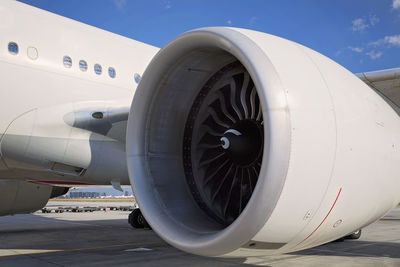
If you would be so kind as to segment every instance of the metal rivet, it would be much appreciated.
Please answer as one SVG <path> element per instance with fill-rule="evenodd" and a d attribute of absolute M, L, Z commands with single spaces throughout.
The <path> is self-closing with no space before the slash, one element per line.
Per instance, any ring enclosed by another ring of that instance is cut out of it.
<path fill-rule="evenodd" d="M 311 211 L 307 211 L 307 212 L 303 218 L 303 220 L 306 220 L 310 218 L 311 216 Z"/>

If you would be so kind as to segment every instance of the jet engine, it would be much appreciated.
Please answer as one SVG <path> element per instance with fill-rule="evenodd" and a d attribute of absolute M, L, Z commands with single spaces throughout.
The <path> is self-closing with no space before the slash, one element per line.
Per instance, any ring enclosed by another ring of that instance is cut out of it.
<path fill-rule="evenodd" d="M 10 215 L 22 213 L 30 213 L 40 209 L 45 206 L 51 196 L 61 195 L 60 189 L 56 190 L 54 186 L 36 184 L 29 182 L 16 180 L 14 179 L 12 180 L 0 180 L 0 216 L 6 215 Z M 67 190 L 63 188 L 64 191 Z M 60 193 L 54 192 L 56 191 Z"/>
<path fill-rule="evenodd" d="M 375 221 L 400 202 L 400 120 L 394 110 L 375 92 L 349 71 L 326 57 L 304 46 L 272 35 L 244 29 L 215 27 L 193 30 L 176 38 L 159 51 L 147 68 L 135 93 L 128 121 L 127 140 L 127 159 L 130 178 L 134 193 L 144 216 L 153 229 L 170 244 L 187 252 L 208 256 L 242 256 L 275 254 L 305 249 L 331 241 L 353 232 Z"/>

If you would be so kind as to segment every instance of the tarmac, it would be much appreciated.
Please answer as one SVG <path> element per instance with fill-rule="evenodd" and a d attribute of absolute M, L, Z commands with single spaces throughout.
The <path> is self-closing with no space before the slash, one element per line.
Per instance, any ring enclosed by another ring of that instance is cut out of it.
<path fill-rule="evenodd" d="M 335 242 L 311 249 L 293 253 L 275 256 L 239 258 L 212 258 L 196 256 L 177 250 L 163 241 L 151 230 L 133 229 L 127 222 L 129 211 L 99 211 L 83 213 L 66 212 L 62 213 L 38 213 L 0 217 L 0 266 L 135 266 L 208 266 L 235 266 L 239 265 L 256 266 L 373 266 L 400 266 L 400 205 L 379 221 L 363 229 L 362 235 L 359 240 L 347 240 L 343 242 Z M 132 205 L 132 203 L 86 203 L 78 202 L 74 203 L 50 202 L 47 207 L 68 206 L 121 206 Z"/>

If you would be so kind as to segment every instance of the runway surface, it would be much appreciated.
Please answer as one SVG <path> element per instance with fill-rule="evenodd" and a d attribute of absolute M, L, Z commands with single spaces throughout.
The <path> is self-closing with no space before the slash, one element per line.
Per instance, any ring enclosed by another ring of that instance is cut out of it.
<path fill-rule="evenodd" d="M 124 266 L 128 265 L 137 266 L 234 266 L 238 265 L 273 266 L 400 266 L 400 208 L 399 206 L 381 220 L 364 229 L 361 238 L 358 240 L 332 243 L 304 251 L 277 256 L 240 258 L 235 259 L 223 258 L 209 258 L 191 255 L 180 251 L 163 242 L 153 231 L 133 229 L 127 222 L 129 211 L 98 211 L 90 213 L 55 213 L 43 214 L 39 212 L 31 214 L 0 217 L 0 266 Z M 55 206 L 104 206 L 104 203 L 69 203 L 49 202 L 48 207 Z M 110 206 L 125 206 L 131 203 L 105 203 Z"/>

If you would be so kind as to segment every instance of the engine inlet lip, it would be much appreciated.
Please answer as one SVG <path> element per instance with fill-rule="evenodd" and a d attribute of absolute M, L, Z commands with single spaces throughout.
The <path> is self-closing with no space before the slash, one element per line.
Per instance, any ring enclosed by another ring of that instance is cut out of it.
<path fill-rule="evenodd" d="M 239 248 L 257 234 L 267 221 L 275 207 L 283 187 L 285 181 L 288 168 L 290 152 L 290 119 L 285 92 L 278 75 L 267 55 L 251 38 L 256 38 L 256 32 L 247 30 L 215 27 L 195 30 L 184 34 L 178 37 L 165 46 L 155 57 L 144 74 L 135 94 L 128 122 L 127 136 L 134 136 L 127 139 L 127 148 L 128 170 L 134 191 L 144 215 L 156 232 L 165 240 L 171 244 L 187 252 L 209 256 L 227 254 Z M 264 146 L 264 154 L 259 181 L 251 198 L 246 208 L 238 218 L 230 225 L 220 231 L 205 234 L 193 232 L 187 227 L 181 227 L 162 207 L 162 203 L 154 201 L 158 196 L 146 179 L 151 177 L 147 163 L 148 153 L 148 144 L 146 133 L 143 129 L 147 129 L 148 119 L 139 116 L 146 114 L 151 114 L 153 96 L 157 94 L 157 83 L 176 59 L 195 49 L 212 47 L 227 51 L 241 62 L 245 67 L 254 81 L 263 109 L 265 141 Z"/>

